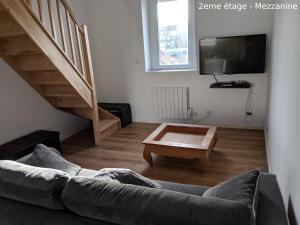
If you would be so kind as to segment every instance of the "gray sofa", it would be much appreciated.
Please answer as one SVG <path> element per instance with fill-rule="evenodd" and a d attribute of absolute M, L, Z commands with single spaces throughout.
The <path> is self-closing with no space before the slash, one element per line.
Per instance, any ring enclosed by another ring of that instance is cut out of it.
<path fill-rule="evenodd" d="M 0 200 L 0 225 L 107 225 L 114 224 L 127 225 L 139 225 L 143 224 L 150 225 L 183 225 L 187 224 L 208 225 L 220 225 L 224 224 L 235 225 L 251 224 L 262 225 L 288 225 L 285 209 L 275 175 L 269 174 L 260 174 L 257 184 L 256 192 L 258 197 L 255 222 L 249 222 L 247 213 L 249 209 L 244 210 L 239 208 L 248 208 L 244 205 L 229 201 L 201 197 L 208 188 L 199 186 L 160 181 L 155 181 L 160 185 L 160 189 L 143 187 L 132 185 L 126 185 L 100 181 L 92 178 L 98 172 L 80 168 L 76 165 L 57 162 L 55 166 L 62 167 L 56 172 L 47 174 L 47 179 L 52 180 L 51 176 L 56 178 L 60 175 L 63 179 L 64 175 L 62 171 L 66 171 L 70 174 L 76 173 L 72 178 L 60 185 L 62 190 L 59 194 L 54 192 L 49 201 L 47 194 L 35 192 L 28 190 L 28 196 L 21 196 L 21 201 L 11 200 L 20 194 L 11 190 L 15 187 L 7 188 L 11 183 L 10 178 L 4 176 L 5 165 L 0 171 L 0 190 L 2 194 Z M 35 179 L 29 185 L 43 186 L 43 191 L 47 190 L 48 186 L 43 180 Z M 21 180 L 16 181 L 16 185 L 23 184 L 22 177 L 15 176 L 14 168 L 10 170 L 13 177 Z M 30 175 L 36 178 L 36 171 L 27 174 L 27 165 L 24 165 L 25 171 L 25 176 Z M 46 206 L 52 204 L 53 209 L 42 207 L 46 200 Z M 45 165 L 40 166 L 48 169 L 51 163 L 47 161 Z M 225 202 L 229 209 L 223 210 L 222 206 Z M 52 196 L 56 198 L 59 202 L 53 202 Z M 27 204 L 28 200 L 37 204 Z M 60 201 L 66 207 L 60 207 Z M 40 202 L 42 199 L 42 206 L 38 206 Z M 24 157 L 19 162 L 23 162 Z M 185 218 L 180 218 L 181 214 Z M 27 161 L 28 157 L 24 156 Z"/>
<path fill-rule="evenodd" d="M 68 210 L 52 210 L 28 204 L 26 204 L 12 200 L 0 198 L 0 224 L 3 225 L 77 225 L 113 225 L 110 223 L 87 218 L 80 216 Z M 256 221 L 256 225 L 288 225 L 287 219 L 280 191 L 275 176 L 271 174 L 262 174 L 259 183 L 259 196 L 258 211 Z M 201 196 L 207 187 L 188 185 L 159 181 L 163 189 L 195 195 Z"/>

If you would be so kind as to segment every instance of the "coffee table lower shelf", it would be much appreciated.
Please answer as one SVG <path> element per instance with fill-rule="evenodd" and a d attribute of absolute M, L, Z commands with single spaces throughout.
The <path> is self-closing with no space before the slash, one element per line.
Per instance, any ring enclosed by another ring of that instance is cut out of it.
<path fill-rule="evenodd" d="M 203 173 L 209 165 L 209 157 L 215 145 L 217 139 L 216 137 L 217 127 L 213 126 L 204 126 L 196 125 L 178 124 L 164 123 L 159 127 L 146 139 L 144 141 L 145 146 L 143 154 L 144 158 L 150 166 L 153 166 L 153 160 L 151 154 L 154 153 L 158 155 L 188 159 L 197 159 L 199 162 L 199 168 Z"/>

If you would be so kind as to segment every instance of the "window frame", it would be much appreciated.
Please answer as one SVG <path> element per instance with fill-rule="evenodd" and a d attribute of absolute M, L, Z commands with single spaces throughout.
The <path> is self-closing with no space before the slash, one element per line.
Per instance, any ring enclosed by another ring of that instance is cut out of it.
<path fill-rule="evenodd" d="M 145 54 L 146 66 L 146 71 L 159 71 L 157 72 L 172 71 L 197 70 L 196 43 L 196 13 L 195 0 L 189 0 L 189 10 L 188 39 L 188 54 L 189 58 L 188 60 L 188 64 L 180 65 L 160 65 L 159 46 L 158 19 L 158 11 L 157 6 L 158 0 L 145 0 L 141 3 L 148 4 L 141 7 L 147 10 L 146 15 L 148 16 L 143 16 L 143 20 L 147 19 L 149 21 L 143 21 L 143 26 L 149 26 L 143 31 L 147 30 L 146 34 L 144 33 L 144 44 L 147 51 L 145 49 Z M 145 35 L 149 35 L 146 38 Z"/>

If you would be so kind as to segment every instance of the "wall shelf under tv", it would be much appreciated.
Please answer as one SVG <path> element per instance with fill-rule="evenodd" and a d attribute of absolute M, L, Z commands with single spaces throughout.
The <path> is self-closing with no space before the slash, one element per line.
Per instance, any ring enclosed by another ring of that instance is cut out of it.
<path fill-rule="evenodd" d="M 251 88 L 251 83 L 247 82 L 243 83 L 227 82 L 215 82 L 210 85 L 210 88 L 227 88 L 225 89 L 232 88 L 247 89 Z"/>

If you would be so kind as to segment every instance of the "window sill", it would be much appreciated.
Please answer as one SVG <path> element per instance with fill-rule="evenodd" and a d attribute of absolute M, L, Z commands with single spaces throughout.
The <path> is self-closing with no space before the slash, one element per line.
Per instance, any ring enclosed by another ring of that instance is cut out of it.
<path fill-rule="evenodd" d="M 181 72 L 198 72 L 198 70 L 196 69 L 173 69 L 159 70 L 155 70 L 151 69 L 153 70 L 146 70 L 147 73 L 171 73 L 176 72 L 174 73 Z"/>

